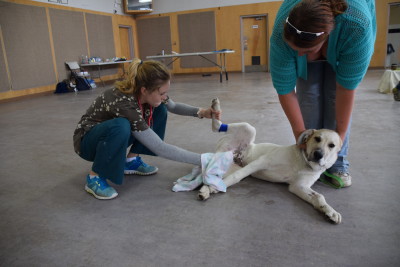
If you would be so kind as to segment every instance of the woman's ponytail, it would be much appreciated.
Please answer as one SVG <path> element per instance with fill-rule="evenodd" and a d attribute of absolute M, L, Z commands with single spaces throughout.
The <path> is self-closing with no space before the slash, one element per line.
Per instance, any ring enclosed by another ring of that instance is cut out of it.
<path fill-rule="evenodd" d="M 137 58 L 135 58 L 129 66 L 127 77 L 123 80 L 115 83 L 115 87 L 122 92 L 126 94 L 132 94 L 135 96 L 140 96 L 140 90 L 143 86 L 147 91 L 151 92 L 159 88 L 168 81 L 170 80 L 170 73 L 168 69 L 165 65 L 160 62 L 152 60 L 147 61 L 143 61 Z"/>
<path fill-rule="evenodd" d="M 347 10 L 348 6 L 346 0 L 321 0 L 321 2 L 325 2 L 329 4 L 331 9 L 334 16 L 335 17 L 343 13 Z"/>

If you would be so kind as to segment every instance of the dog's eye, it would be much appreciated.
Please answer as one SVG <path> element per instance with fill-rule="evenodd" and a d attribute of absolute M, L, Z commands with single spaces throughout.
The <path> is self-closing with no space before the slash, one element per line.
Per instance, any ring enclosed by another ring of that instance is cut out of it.
<path fill-rule="evenodd" d="M 319 136 L 315 137 L 315 141 L 319 143 L 320 141 L 321 143 L 321 137 L 317 137 Z"/>
<path fill-rule="evenodd" d="M 335 144 L 331 143 L 328 145 L 330 148 L 334 148 L 335 146 Z"/>

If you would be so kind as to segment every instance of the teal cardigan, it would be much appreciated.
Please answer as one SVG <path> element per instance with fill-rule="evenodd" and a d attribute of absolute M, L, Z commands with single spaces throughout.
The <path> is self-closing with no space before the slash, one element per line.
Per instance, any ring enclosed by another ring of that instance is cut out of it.
<path fill-rule="evenodd" d="M 366 72 L 373 53 L 376 36 L 376 25 L 375 0 L 347 0 L 349 7 L 345 13 L 338 15 L 335 19 L 335 27 L 329 36 L 327 52 L 327 61 L 333 68 L 336 74 L 336 79 L 339 84 L 345 88 L 352 90 L 356 88 L 363 78 Z M 297 77 L 307 79 L 307 62 L 306 55 L 299 57 L 296 51 L 290 48 L 283 39 L 283 29 L 285 21 L 290 11 L 300 0 L 285 0 L 278 11 L 270 41 L 270 67 L 273 84 L 278 93 L 282 95 L 290 93 L 295 88 Z"/>

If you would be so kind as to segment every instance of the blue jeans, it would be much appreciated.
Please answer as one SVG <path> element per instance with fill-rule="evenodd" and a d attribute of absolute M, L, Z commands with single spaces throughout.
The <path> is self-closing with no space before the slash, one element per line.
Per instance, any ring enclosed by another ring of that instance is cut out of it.
<path fill-rule="evenodd" d="M 80 156 L 84 159 L 93 162 L 92 169 L 95 172 L 102 178 L 106 178 L 116 184 L 122 184 L 124 176 L 124 171 L 127 147 L 131 146 L 130 152 L 141 154 L 155 155 L 140 143 L 132 136 L 130 122 L 124 118 L 116 118 L 105 121 L 95 126 L 88 132 L 84 136 L 81 141 L 81 151 Z M 153 125 L 152 127 L 156 134 L 162 139 L 164 138 L 167 119 L 167 110 L 164 104 L 162 104 L 153 111 Z"/>
<path fill-rule="evenodd" d="M 296 86 L 296 92 L 304 121 L 306 129 L 320 129 L 322 128 L 335 130 L 336 128 L 335 108 L 336 98 L 336 75 L 329 63 L 326 61 L 316 61 L 307 63 L 308 80 L 298 78 Z M 349 163 L 347 159 L 349 144 L 349 140 L 351 121 L 346 133 L 342 148 L 338 154 L 338 158 L 334 165 L 327 171 L 332 172 L 349 172 Z"/>

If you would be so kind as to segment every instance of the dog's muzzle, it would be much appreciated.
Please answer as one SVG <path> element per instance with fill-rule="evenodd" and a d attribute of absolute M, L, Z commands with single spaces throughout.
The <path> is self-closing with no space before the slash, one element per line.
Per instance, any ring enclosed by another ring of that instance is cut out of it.
<path fill-rule="evenodd" d="M 306 151 L 307 150 L 303 150 L 302 153 L 304 158 L 307 162 L 311 162 L 318 163 L 320 166 L 321 164 L 321 159 L 323 159 L 323 152 L 320 150 L 316 150 L 312 151 L 309 155 Z"/>
<path fill-rule="evenodd" d="M 319 150 L 314 150 L 307 158 L 309 162 L 313 162 L 318 164 L 319 166 L 324 167 L 326 164 L 326 160 L 324 158 L 324 154 L 322 150 L 318 149 Z"/>
<path fill-rule="evenodd" d="M 310 159 L 314 162 L 319 162 L 323 157 L 323 152 L 320 150 L 315 150 L 312 154 L 312 158 Z"/>
<path fill-rule="evenodd" d="M 304 158 L 305 162 L 306 161 L 310 168 L 315 169 L 313 168 L 317 165 L 321 167 L 324 167 L 326 162 L 325 163 L 323 152 L 320 150 L 316 150 L 312 152 L 309 154 L 304 150 L 302 150 L 302 154 Z"/>

